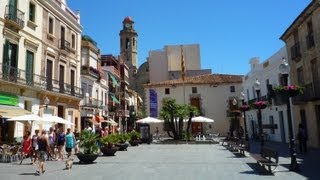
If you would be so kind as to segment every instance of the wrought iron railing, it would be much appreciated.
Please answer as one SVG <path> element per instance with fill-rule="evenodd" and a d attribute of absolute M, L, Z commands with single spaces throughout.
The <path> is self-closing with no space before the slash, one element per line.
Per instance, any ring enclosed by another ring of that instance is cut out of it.
<path fill-rule="evenodd" d="M 60 39 L 59 42 L 59 48 L 65 50 L 69 52 L 71 47 L 70 44 L 71 43 L 63 39 Z"/>
<path fill-rule="evenodd" d="M 24 12 L 23 12 L 15 7 L 15 6 L 10 5 L 6 5 L 5 14 L 5 19 L 10 20 L 14 22 L 19 26 L 21 27 L 21 30 L 24 26 Z"/>
<path fill-rule="evenodd" d="M 82 92 L 80 88 L 66 83 L 60 83 L 59 81 L 49 78 L 51 77 L 46 77 L 42 76 L 32 73 L 30 73 L 24 70 L 14 67 L 13 67 L 0 63 L 0 80 L 17 83 L 18 85 L 22 85 L 31 87 L 44 90 L 52 91 L 58 93 L 69 95 L 82 98 Z"/>
<path fill-rule="evenodd" d="M 80 105 L 82 106 L 89 107 L 101 108 L 101 110 L 104 106 L 103 102 L 104 101 L 100 100 L 90 97 L 85 97 L 82 101 Z"/>

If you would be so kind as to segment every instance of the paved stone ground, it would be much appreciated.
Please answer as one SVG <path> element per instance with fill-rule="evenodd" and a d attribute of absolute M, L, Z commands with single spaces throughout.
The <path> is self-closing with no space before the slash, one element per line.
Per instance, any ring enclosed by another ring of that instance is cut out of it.
<path fill-rule="evenodd" d="M 249 156 L 241 158 L 232 153 L 222 146 L 217 144 L 213 145 L 182 144 L 178 145 L 150 144 L 152 145 L 141 145 L 137 147 L 129 147 L 127 151 L 121 152 L 117 152 L 115 157 L 99 157 L 95 164 L 86 165 L 74 164 L 73 170 L 63 170 L 65 166 L 63 161 L 51 161 L 47 162 L 46 172 L 39 177 L 34 176 L 35 166 L 25 164 L 19 165 L 16 163 L 5 164 L 0 162 L 0 180 L 19 179 L 66 179 L 70 180 L 75 179 L 79 180 L 84 179 L 89 179 L 135 180 L 180 180 L 235 179 L 255 179 L 288 179 L 292 180 L 297 179 L 307 179 L 303 176 L 289 171 L 285 167 L 279 166 L 274 176 L 270 175 L 261 175 L 256 169 L 255 161 Z M 29 163 L 31 159 L 27 159 L 23 163 Z"/>

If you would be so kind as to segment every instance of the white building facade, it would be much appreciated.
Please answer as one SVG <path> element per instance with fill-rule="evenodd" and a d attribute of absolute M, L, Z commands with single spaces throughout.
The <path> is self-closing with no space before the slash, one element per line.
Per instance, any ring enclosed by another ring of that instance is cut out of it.
<path fill-rule="evenodd" d="M 198 108 L 201 115 L 209 118 L 214 119 L 214 123 L 192 123 L 192 129 L 193 133 L 197 132 L 208 133 L 220 133 L 225 135 L 228 132 L 230 123 L 230 117 L 228 117 L 228 104 L 229 100 L 234 98 L 238 99 L 242 90 L 241 84 L 242 80 L 242 76 L 230 75 L 209 74 L 200 76 L 188 77 L 183 84 L 182 79 L 164 81 L 157 83 L 152 83 L 145 85 L 146 103 L 146 110 L 148 116 L 160 118 L 159 114 L 162 107 L 162 102 L 164 98 L 170 98 L 175 99 L 178 104 L 190 104 Z"/>
<path fill-rule="evenodd" d="M 281 74 L 279 68 L 283 58 L 287 59 L 287 51 L 283 46 L 279 51 L 263 62 L 259 63 L 259 58 L 255 57 L 250 60 L 251 69 L 249 73 L 244 77 L 243 85 L 243 89 L 246 96 L 244 101 L 250 104 L 255 102 L 257 99 L 257 95 L 254 84 L 257 79 L 260 83 L 260 92 L 261 96 L 260 100 L 267 101 L 269 102 L 267 108 L 261 110 L 261 112 L 263 131 L 266 137 L 265 138 L 271 141 L 284 142 L 288 142 L 288 131 L 287 108 L 286 103 L 281 101 L 277 98 L 275 99 L 272 95 L 272 89 L 276 86 L 281 85 Z M 258 110 L 252 109 L 246 112 L 246 121 L 248 133 L 250 138 L 254 133 L 258 134 L 259 132 L 257 116 Z"/>

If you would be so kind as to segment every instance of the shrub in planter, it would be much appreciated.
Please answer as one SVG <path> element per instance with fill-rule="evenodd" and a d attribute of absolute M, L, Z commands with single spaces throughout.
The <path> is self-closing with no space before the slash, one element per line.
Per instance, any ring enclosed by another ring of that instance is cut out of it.
<path fill-rule="evenodd" d="M 137 146 L 139 144 L 141 135 L 140 134 L 140 133 L 134 130 L 129 133 L 128 134 L 130 138 L 129 142 L 131 146 Z"/>
<path fill-rule="evenodd" d="M 115 145 L 119 147 L 119 151 L 123 151 L 127 150 L 127 148 L 129 145 L 128 141 L 130 140 L 130 136 L 127 134 L 120 134 L 116 135 L 118 136 L 119 143 Z"/>
<path fill-rule="evenodd" d="M 119 148 L 115 145 L 119 142 L 119 139 L 116 134 L 113 134 L 103 137 L 100 139 L 101 145 L 100 149 L 102 153 L 106 156 L 114 156 L 116 152 Z"/>
<path fill-rule="evenodd" d="M 79 146 L 82 151 L 81 153 L 76 154 L 80 161 L 80 162 L 85 163 L 92 163 L 98 156 L 98 152 L 99 148 L 97 144 L 98 139 L 99 141 L 98 135 L 90 131 L 83 131 L 80 135 L 79 141 L 80 139 Z"/>

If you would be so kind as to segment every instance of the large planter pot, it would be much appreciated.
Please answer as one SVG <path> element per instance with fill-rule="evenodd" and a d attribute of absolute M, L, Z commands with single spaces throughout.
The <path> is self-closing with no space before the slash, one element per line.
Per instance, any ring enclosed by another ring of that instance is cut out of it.
<path fill-rule="evenodd" d="M 105 146 L 101 146 L 100 150 L 103 154 L 105 156 L 115 156 L 115 153 L 118 151 L 119 147 L 115 146 L 111 147 Z"/>
<path fill-rule="evenodd" d="M 132 140 L 128 142 L 131 144 L 129 145 L 134 146 L 138 146 L 140 141 L 138 140 Z"/>
<path fill-rule="evenodd" d="M 126 151 L 128 146 L 129 146 L 129 143 L 121 143 L 123 144 L 119 144 L 115 145 L 120 149 L 117 150 L 122 151 Z"/>
<path fill-rule="evenodd" d="M 76 154 L 78 158 L 80 161 L 80 163 L 88 164 L 92 163 L 98 158 L 98 154 L 87 154 L 80 153 Z"/>

